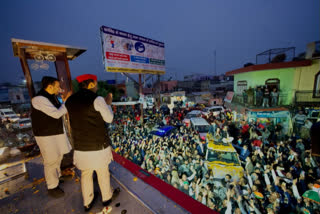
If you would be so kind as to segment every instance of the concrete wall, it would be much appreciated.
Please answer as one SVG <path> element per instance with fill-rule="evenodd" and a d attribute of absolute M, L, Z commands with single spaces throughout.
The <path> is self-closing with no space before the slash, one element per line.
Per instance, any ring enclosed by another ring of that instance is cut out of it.
<path fill-rule="evenodd" d="M 320 70 L 320 59 L 319 59 L 311 61 L 313 62 L 311 66 L 303 67 L 296 68 L 294 82 L 294 90 L 304 90 L 313 91 L 314 89 L 315 76 Z"/>
<path fill-rule="evenodd" d="M 312 65 L 307 67 L 296 68 L 294 82 L 294 91 L 300 91 L 300 92 L 296 94 L 297 103 L 298 102 L 304 103 L 307 102 L 320 102 L 320 98 L 315 98 L 313 92 L 315 88 L 315 78 L 317 73 L 320 72 L 320 59 L 318 59 L 312 61 Z"/>

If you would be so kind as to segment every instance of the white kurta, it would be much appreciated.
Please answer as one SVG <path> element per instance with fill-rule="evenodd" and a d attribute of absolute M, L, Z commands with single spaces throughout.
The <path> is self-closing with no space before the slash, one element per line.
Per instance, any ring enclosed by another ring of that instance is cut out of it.
<path fill-rule="evenodd" d="M 74 164 L 77 168 L 81 170 L 85 170 L 90 169 L 95 170 L 107 167 L 113 159 L 112 153 L 111 150 L 111 146 L 109 146 L 109 147 L 103 150 L 95 151 L 75 151 L 74 154 Z"/>
<path fill-rule="evenodd" d="M 42 157 L 43 157 L 44 161 L 50 163 L 54 162 L 60 157 L 70 152 L 72 148 L 66 135 L 67 134 L 59 134 L 61 135 L 45 136 L 41 137 L 39 136 L 35 136 L 36 141 L 40 149 Z"/>
<path fill-rule="evenodd" d="M 59 158 L 65 154 L 70 152 L 72 148 L 67 136 L 64 132 L 63 134 L 48 136 L 35 136 L 36 141 L 40 149 L 44 162 L 51 163 L 55 161 Z M 36 109 L 41 111 L 51 117 L 58 119 L 62 117 L 63 115 L 67 113 L 67 109 L 63 103 L 58 110 L 45 96 L 37 96 L 32 99 L 32 106 Z M 44 126 L 47 124 L 43 124 Z"/>
<path fill-rule="evenodd" d="M 74 153 L 74 164 L 78 169 L 82 170 L 93 169 L 93 170 L 106 167 L 113 159 L 111 150 L 111 146 L 109 146 L 109 147 L 103 150 L 95 151 L 79 151 L 75 150 Z M 107 105 L 103 97 L 98 96 L 94 101 L 94 107 L 96 111 L 100 112 L 101 115 L 104 121 L 108 123 L 111 123 L 113 119 L 113 112 L 111 106 Z"/>
<path fill-rule="evenodd" d="M 62 132 L 62 134 L 53 135 L 49 136 L 35 136 L 36 141 L 40 149 L 43 160 L 45 177 L 48 189 L 52 189 L 57 187 L 59 183 L 59 177 L 61 176 L 60 165 L 64 154 L 69 153 L 71 149 L 71 146 L 66 134 Z M 63 103 L 59 109 L 54 106 L 46 97 L 42 96 L 37 96 L 32 99 L 32 106 L 36 109 L 40 111 L 53 118 L 58 119 L 68 112 L 67 111 Z M 47 126 L 44 123 L 43 126 Z"/>

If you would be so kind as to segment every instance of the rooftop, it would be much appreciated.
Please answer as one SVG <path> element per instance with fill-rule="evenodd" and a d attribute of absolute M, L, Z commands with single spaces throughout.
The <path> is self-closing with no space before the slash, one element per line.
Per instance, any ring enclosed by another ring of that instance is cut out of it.
<path fill-rule="evenodd" d="M 272 63 L 257 65 L 252 65 L 250 66 L 237 69 L 227 72 L 226 73 L 227 76 L 231 76 L 242 73 L 258 71 L 269 70 L 275 69 L 290 68 L 301 67 L 313 65 L 311 60 L 304 60 L 302 61 L 292 61 L 288 62 Z"/>

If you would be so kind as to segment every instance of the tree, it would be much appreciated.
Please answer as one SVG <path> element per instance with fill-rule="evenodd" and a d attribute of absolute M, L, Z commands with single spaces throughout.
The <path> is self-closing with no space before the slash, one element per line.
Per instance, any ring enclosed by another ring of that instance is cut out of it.
<path fill-rule="evenodd" d="M 125 95 L 123 90 L 121 91 L 114 86 L 112 85 L 107 84 L 107 82 L 105 81 L 98 81 L 98 88 L 97 95 L 99 96 L 106 97 L 108 93 L 112 93 L 113 95 L 113 100 L 116 101 L 120 101 L 121 96 Z M 76 79 L 74 79 L 73 81 L 72 79 L 72 83 L 73 91 L 74 93 L 78 91 L 79 89 L 79 85 Z"/>
<path fill-rule="evenodd" d="M 73 93 L 76 93 L 79 89 L 79 84 L 75 78 L 73 81 L 72 79 L 72 85 Z"/>

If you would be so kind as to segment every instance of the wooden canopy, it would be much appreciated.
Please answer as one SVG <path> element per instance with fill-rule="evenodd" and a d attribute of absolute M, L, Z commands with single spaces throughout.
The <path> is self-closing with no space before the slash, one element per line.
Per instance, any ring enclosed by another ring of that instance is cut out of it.
<path fill-rule="evenodd" d="M 34 59 L 35 55 L 40 53 L 49 54 L 49 53 L 54 55 L 59 58 L 60 57 L 61 57 L 65 54 L 68 60 L 72 60 L 79 56 L 86 51 L 86 49 L 77 47 L 74 47 L 66 45 L 57 44 L 42 42 L 17 39 L 12 38 L 11 40 L 13 49 L 14 56 L 20 57 L 21 52 L 19 51 L 23 48 L 27 59 Z"/>
<path fill-rule="evenodd" d="M 69 68 L 68 60 L 72 60 L 76 58 L 86 51 L 86 49 L 65 45 L 26 40 L 11 38 L 14 56 L 19 57 L 22 68 L 26 79 L 27 85 L 29 92 L 31 98 L 35 96 L 35 91 L 29 66 L 26 60 L 31 59 L 38 61 L 51 61 L 55 63 L 56 70 L 58 78 L 59 79 L 61 88 L 64 89 L 64 93 L 68 93 L 72 89 L 70 69 Z"/>

